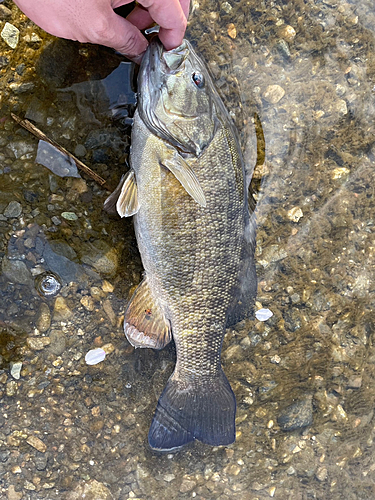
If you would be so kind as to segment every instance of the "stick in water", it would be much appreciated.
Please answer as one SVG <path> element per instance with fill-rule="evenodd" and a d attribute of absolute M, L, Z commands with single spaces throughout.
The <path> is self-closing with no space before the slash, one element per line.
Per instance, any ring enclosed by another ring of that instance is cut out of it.
<path fill-rule="evenodd" d="M 79 169 L 91 178 L 101 186 L 109 191 L 113 190 L 112 189 L 103 178 L 96 173 L 54 140 L 49 138 L 45 134 L 29 121 L 27 119 L 23 119 L 19 117 L 13 113 L 11 113 L 11 117 L 20 125 L 31 133 L 39 139 L 49 143 L 57 149 L 72 159 L 76 164 Z"/>

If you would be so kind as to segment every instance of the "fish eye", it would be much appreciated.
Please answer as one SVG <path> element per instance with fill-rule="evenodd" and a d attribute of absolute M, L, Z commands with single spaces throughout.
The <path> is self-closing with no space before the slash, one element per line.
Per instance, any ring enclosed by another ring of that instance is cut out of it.
<path fill-rule="evenodd" d="M 192 75 L 192 79 L 198 88 L 203 88 L 205 84 L 205 80 L 203 74 L 202 74 L 198 72 L 194 72 Z"/>

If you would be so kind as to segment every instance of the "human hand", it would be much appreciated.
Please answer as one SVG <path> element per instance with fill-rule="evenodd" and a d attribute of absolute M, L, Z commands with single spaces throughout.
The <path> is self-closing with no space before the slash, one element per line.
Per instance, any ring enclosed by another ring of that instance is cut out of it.
<path fill-rule="evenodd" d="M 160 25 L 159 38 L 167 50 L 174 48 L 181 44 L 184 36 L 189 10 L 189 0 L 138 0 L 138 4 L 126 19 L 116 14 L 113 9 L 131 2 L 133 0 L 14 0 L 18 7 L 36 24 L 49 33 L 58 37 L 109 46 L 134 59 L 145 51 L 148 44 L 146 39 L 139 31 L 148 27 L 154 22 Z"/>

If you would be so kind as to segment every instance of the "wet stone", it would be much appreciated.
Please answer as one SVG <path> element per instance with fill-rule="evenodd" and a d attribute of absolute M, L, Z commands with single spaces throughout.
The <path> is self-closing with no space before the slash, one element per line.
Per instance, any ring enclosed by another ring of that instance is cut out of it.
<path fill-rule="evenodd" d="M 285 91 L 281 86 L 277 85 L 269 85 L 263 95 L 263 97 L 267 102 L 271 104 L 275 104 L 279 102 L 283 97 L 285 95 Z"/>
<path fill-rule="evenodd" d="M 4 56 L 0 56 L 0 68 L 7 66 L 9 64 L 9 60 L 8 58 Z"/>
<path fill-rule="evenodd" d="M 66 500 L 79 500 L 85 497 L 85 500 L 112 500 L 113 497 L 110 491 L 104 484 L 99 482 L 95 480 L 91 480 L 84 484 L 79 484 L 74 490 L 67 494 Z"/>
<path fill-rule="evenodd" d="M 35 436 L 31 435 L 26 440 L 27 443 L 34 448 L 40 452 L 44 454 L 47 449 L 47 447 L 46 445 L 42 440 Z"/>
<path fill-rule="evenodd" d="M 2 19 L 3 20 L 8 18 L 11 17 L 12 14 L 11 10 L 4 5 L 0 4 L 0 19 Z"/>
<path fill-rule="evenodd" d="M 328 472 L 326 467 L 320 467 L 316 472 L 316 474 L 315 475 L 318 480 L 322 482 L 326 480 L 328 475 Z"/>
<path fill-rule="evenodd" d="M 13 25 L 7 22 L 6 22 L 2 31 L 1 32 L 1 36 L 6 43 L 13 49 L 17 47 L 19 39 L 19 30 Z"/>
<path fill-rule="evenodd" d="M 11 201 L 8 205 L 4 211 L 4 216 L 8 218 L 17 218 L 21 215 L 22 211 L 22 206 L 19 202 L 15 201 Z"/>
<path fill-rule="evenodd" d="M 54 319 L 61 320 L 68 319 L 72 314 L 72 312 L 69 307 L 68 307 L 64 298 L 59 296 L 56 299 L 54 307 L 54 311 L 53 315 Z"/>
<path fill-rule="evenodd" d="M 191 480 L 185 479 L 184 479 L 181 484 L 179 491 L 182 493 L 186 493 L 190 491 L 196 486 L 196 482 Z"/>
<path fill-rule="evenodd" d="M 4 451 L 0 451 L 0 462 L 4 463 L 7 462 L 8 458 L 9 458 L 10 452 L 9 450 L 2 450 Z"/>
<path fill-rule="evenodd" d="M 17 283 L 25 285 L 33 285 L 33 280 L 31 274 L 29 270 L 24 262 L 20 260 L 11 260 L 4 256 L 2 263 L 2 268 L 3 274 L 7 277 L 10 282 Z"/>
<path fill-rule="evenodd" d="M 85 156 L 87 151 L 84 145 L 80 144 L 78 144 L 75 148 L 74 152 L 75 156 L 79 157 L 83 157 Z"/>
<path fill-rule="evenodd" d="M 280 427 L 283 431 L 292 431 L 306 427 L 312 425 L 313 419 L 313 415 L 312 398 L 311 396 L 303 400 L 298 401 L 294 403 L 281 412 L 277 419 L 278 423 Z"/>
<path fill-rule="evenodd" d="M 38 351 L 44 349 L 44 347 L 45 347 L 50 344 L 50 338 L 48 337 L 42 337 L 40 338 L 36 337 L 32 337 L 27 339 L 27 345 L 28 345 L 30 349 Z"/>
<path fill-rule="evenodd" d="M 10 397 L 15 395 L 18 389 L 18 385 L 17 382 L 13 381 L 9 381 L 6 386 L 6 395 Z"/>
<path fill-rule="evenodd" d="M 16 363 L 11 363 L 10 366 L 11 370 L 10 371 L 11 374 L 14 379 L 19 380 L 20 378 L 20 374 L 22 367 L 22 362 L 14 362 Z"/>
<path fill-rule="evenodd" d="M 58 330 L 54 330 L 50 332 L 50 339 L 51 343 L 49 349 L 49 351 L 56 355 L 60 355 L 65 351 L 66 345 L 66 337 L 64 333 L 62 331 Z"/>
<path fill-rule="evenodd" d="M 83 250 L 81 257 L 82 262 L 92 266 L 99 272 L 107 275 L 111 275 L 115 274 L 119 263 L 119 257 L 117 251 L 112 247 L 102 240 L 98 240 L 93 243 L 86 245 Z"/>
<path fill-rule="evenodd" d="M 50 328 L 51 322 L 51 314 L 49 306 L 46 303 L 42 302 L 39 309 L 37 323 L 36 321 L 36 326 L 40 332 L 44 333 Z"/>
<path fill-rule="evenodd" d="M 23 496 L 24 495 L 20 492 L 16 491 L 14 485 L 9 485 L 7 495 L 7 500 L 21 500 Z"/>

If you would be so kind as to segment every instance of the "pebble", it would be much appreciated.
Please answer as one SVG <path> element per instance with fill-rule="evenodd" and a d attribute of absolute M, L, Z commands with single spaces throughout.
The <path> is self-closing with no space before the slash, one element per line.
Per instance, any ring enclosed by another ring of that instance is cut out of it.
<path fill-rule="evenodd" d="M 17 218 L 21 215 L 22 211 L 22 206 L 19 202 L 15 201 L 11 201 L 5 209 L 3 213 L 5 217 L 10 218 Z"/>
<path fill-rule="evenodd" d="M 190 491 L 196 486 L 196 482 L 191 480 L 185 479 L 184 479 L 181 484 L 179 491 L 182 493 L 186 493 Z"/>
<path fill-rule="evenodd" d="M 39 451 L 39 452 L 44 453 L 47 449 L 47 447 L 45 443 L 37 437 L 32 435 L 25 440 L 31 446 Z"/>
<path fill-rule="evenodd" d="M 283 249 L 278 246 L 280 245 L 269 245 L 263 252 L 261 256 L 262 257 L 258 259 L 258 261 L 264 268 L 268 267 L 270 263 L 277 262 L 281 260 L 282 260 L 288 256 L 288 253 Z"/>
<path fill-rule="evenodd" d="M 221 5 L 221 9 L 227 14 L 228 14 L 232 11 L 232 7 L 230 3 L 228 2 L 223 2 Z"/>
<path fill-rule="evenodd" d="M 230 37 L 230 38 L 235 39 L 237 35 L 237 33 L 235 25 L 232 23 L 230 23 L 227 27 L 227 32 Z"/>
<path fill-rule="evenodd" d="M 285 40 L 289 42 L 293 41 L 296 35 L 296 31 L 295 30 L 292 26 L 288 25 L 284 25 L 281 29 L 280 32 L 280 36 Z"/>
<path fill-rule="evenodd" d="M 316 474 L 315 475 L 318 480 L 322 482 L 326 480 L 328 475 L 328 472 L 326 467 L 320 467 L 316 472 Z"/>
<path fill-rule="evenodd" d="M 331 174 L 331 178 L 334 180 L 339 179 L 345 176 L 348 176 L 351 170 L 345 167 L 338 167 L 333 170 Z"/>
<path fill-rule="evenodd" d="M 61 215 L 64 219 L 72 221 L 74 221 L 78 219 L 78 216 L 73 212 L 62 212 Z"/>
<path fill-rule="evenodd" d="M 23 495 L 21 492 L 17 492 L 15 489 L 14 485 L 9 485 L 8 488 L 7 496 L 7 500 L 21 500 L 23 496 Z"/>
<path fill-rule="evenodd" d="M 15 363 L 10 363 L 10 372 L 12 376 L 14 379 L 19 380 L 20 378 L 20 374 L 22 367 L 22 362 L 13 362 Z"/>
<path fill-rule="evenodd" d="M 303 216 L 303 213 L 300 207 L 292 207 L 287 213 L 289 219 L 294 222 L 298 222 Z"/>
<path fill-rule="evenodd" d="M 36 324 L 37 329 L 42 333 L 44 333 L 50 328 L 51 322 L 51 314 L 49 306 L 45 303 L 43 301 L 40 305 L 37 319 Z"/>
<path fill-rule="evenodd" d="M 17 382 L 13 381 L 9 381 L 6 386 L 6 395 L 10 397 L 15 395 L 18 389 L 18 385 Z"/>
<path fill-rule="evenodd" d="M 115 349 L 114 345 L 112 343 L 108 343 L 102 346 L 103 351 L 107 354 L 105 355 L 107 355 L 111 354 Z"/>
<path fill-rule="evenodd" d="M 41 350 L 45 347 L 50 344 L 50 338 L 48 337 L 29 337 L 26 341 L 29 348 L 36 351 Z"/>
<path fill-rule="evenodd" d="M 112 293 L 114 291 L 114 287 L 111 283 L 104 279 L 102 287 L 103 292 L 108 293 Z"/>
<path fill-rule="evenodd" d="M 358 376 L 352 376 L 354 377 L 350 377 L 347 384 L 348 388 L 359 389 L 362 385 L 362 377 Z"/>
<path fill-rule="evenodd" d="M 52 330 L 50 334 L 50 339 L 51 343 L 50 344 L 49 351 L 58 356 L 62 354 L 65 351 L 66 347 L 66 337 L 63 331 L 59 330 Z"/>
<path fill-rule="evenodd" d="M 75 489 L 66 495 L 65 500 L 80 500 L 84 498 L 88 500 L 113 500 L 113 497 L 110 491 L 104 484 L 99 482 L 95 480 L 90 480 L 86 482 L 75 487 Z"/>
<path fill-rule="evenodd" d="M 10 9 L 9 9 L 5 6 L 1 4 L 0 5 L 0 19 L 5 19 L 9 17 L 11 17 L 12 13 Z"/>
<path fill-rule="evenodd" d="M 268 320 L 269 319 L 273 316 L 273 314 L 271 310 L 265 308 L 261 308 L 255 312 L 255 315 L 258 320 L 263 322 Z"/>
<path fill-rule="evenodd" d="M 284 410 L 282 411 L 277 419 L 278 424 L 283 431 L 292 431 L 306 427 L 312 425 L 313 421 L 313 416 L 312 397 L 310 396 L 303 400 L 298 401 L 289 406 Z"/>
<path fill-rule="evenodd" d="M 85 156 L 87 151 L 84 145 L 80 144 L 77 144 L 74 151 L 74 155 L 78 157 L 83 157 Z"/>
<path fill-rule="evenodd" d="M 281 357 L 279 355 L 275 355 L 270 358 L 271 363 L 275 364 L 279 364 L 281 361 Z"/>
<path fill-rule="evenodd" d="M 86 364 L 91 365 L 95 365 L 101 362 L 105 359 L 106 355 L 106 353 L 103 348 L 99 348 L 88 351 L 85 356 L 85 360 Z"/>
<path fill-rule="evenodd" d="M 3 39 L 8 45 L 10 47 L 14 49 L 17 47 L 19 39 L 19 30 L 13 25 L 8 22 L 6 22 L 2 31 L 1 32 L 1 36 Z"/>
<path fill-rule="evenodd" d="M 23 40 L 27 43 L 32 45 L 33 44 L 41 43 L 42 41 L 42 40 L 36 33 L 32 32 L 30 36 L 30 34 L 26 34 L 23 38 Z"/>
<path fill-rule="evenodd" d="M 80 301 L 80 302 L 87 311 L 93 311 L 95 307 L 94 302 L 94 300 L 89 296 L 83 296 Z"/>
<path fill-rule="evenodd" d="M 175 475 L 173 474 L 167 474 L 163 476 L 164 481 L 169 482 L 173 481 L 175 479 Z"/>
<path fill-rule="evenodd" d="M 60 296 L 59 295 L 56 299 L 54 306 L 54 310 L 53 315 L 54 319 L 61 320 L 67 319 L 72 316 L 72 312 L 69 307 L 68 307 L 64 298 Z"/>
<path fill-rule="evenodd" d="M 11 89 L 15 94 L 19 94 L 28 92 L 34 89 L 35 85 L 33 82 L 24 82 L 20 83 L 16 82 L 13 82 L 9 84 L 10 91 Z"/>
<path fill-rule="evenodd" d="M 109 300 L 108 299 L 103 302 L 103 308 L 109 319 L 113 327 L 114 326 L 115 326 L 117 322 L 117 317 L 113 310 L 112 306 Z"/>
<path fill-rule="evenodd" d="M 281 86 L 277 85 L 269 85 L 263 94 L 263 98 L 268 102 L 272 104 L 276 104 L 277 103 L 282 99 L 285 94 L 285 91 Z"/>

